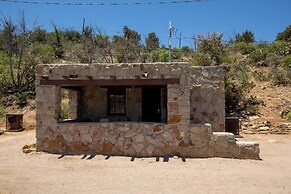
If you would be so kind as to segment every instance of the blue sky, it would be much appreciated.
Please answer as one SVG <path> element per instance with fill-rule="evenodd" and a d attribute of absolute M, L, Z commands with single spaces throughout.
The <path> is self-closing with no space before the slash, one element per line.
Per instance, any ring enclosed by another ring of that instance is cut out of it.
<path fill-rule="evenodd" d="M 182 46 L 186 45 L 193 47 L 191 36 L 199 34 L 206 34 L 209 32 L 223 32 L 225 41 L 232 37 L 237 33 L 241 33 L 247 29 L 253 31 L 257 41 L 273 41 L 278 33 L 284 30 L 287 26 L 291 24 L 291 0 L 212 0 L 212 1 L 181 4 L 129 6 L 68 6 L 23 4 L 0 2 L 0 11 L 5 17 L 9 17 L 15 21 L 19 21 L 19 11 L 24 11 L 26 17 L 30 26 L 37 18 L 37 24 L 50 32 L 53 28 L 51 24 L 53 22 L 61 28 L 71 28 L 81 31 L 83 18 L 86 18 L 86 24 L 101 29 L 103 33 L 110 35 L 121 34 L 124 25 L 139 32 L 144 40 L 149 32 L 156 32 L 160 40 L 161 44 L 167 45 L 168 37 L 168 24 L 171 20 L 173 26 L 178 29 L 177 34 L 182 33 Z M 64 1 L 60 0 L 36 0 L 34 1 L 53 2 L 86 2 L 90 3 L 127 2 L 141 2 L 150 1 L 155 2 L 164 0 L 123 0 L 119 1 L 115 0 L 68 0 Z M 173 46 L 178 46 L 178 39 L 173 39 Z"/>

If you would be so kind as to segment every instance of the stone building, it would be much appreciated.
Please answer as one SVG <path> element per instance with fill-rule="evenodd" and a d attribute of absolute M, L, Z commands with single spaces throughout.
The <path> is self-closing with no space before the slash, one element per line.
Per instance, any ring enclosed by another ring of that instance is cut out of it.
<path fill-rule="evenodd" d="M 36 76 L 37 110 L 37 150 L 53 153 L 62 153 L 73 154 L 90 153 L 114 155 L 122 155 L 142 157 L 153 156 L 171 156 L 176 155 L 186 157 L 222 157 L 259 159 L 259 148 L 256 142 L 237 142 L 231 133 L 225 133 L 224 69 L 220 67 L 197 67 L 184 63 L 154 63 L 152 64 L 56 64 L 38 65 Z M 61 119 L 61 96 L 63 88 L 68 91 L 69 105 L 68 119 Z"/>

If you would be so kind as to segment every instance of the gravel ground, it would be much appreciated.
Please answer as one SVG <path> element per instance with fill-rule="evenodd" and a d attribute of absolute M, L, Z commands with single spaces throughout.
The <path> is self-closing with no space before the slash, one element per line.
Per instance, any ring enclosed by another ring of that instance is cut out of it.
<path fill-rule="evenodd" d="M 16 133 L 10 133 L 0 136 L 0 193 L 104 193 L 196 193 L 291 193 L 291 135 L 245 135 L 240 141 L 257 141 L 260 143 L 261 155 L 262 161 L 248 160 L 225 159 L 219 158 L 203 159 L 159 158 L 136 158 L 95 155 L 86 155 L 66 156 L 42 153 L 23 154 L 21 148 L 26 144 L 30 144 L 35 142 L 35 130 Z"/>

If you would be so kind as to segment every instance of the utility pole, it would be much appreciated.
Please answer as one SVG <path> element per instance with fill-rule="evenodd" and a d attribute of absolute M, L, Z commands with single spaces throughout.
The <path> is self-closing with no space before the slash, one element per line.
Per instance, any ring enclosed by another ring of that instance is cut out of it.
<path fill-rule="evenodd" d="M 83 18 L 82 29 L 82 36 L 84 34 L 85 26 L 85 18 Z"/>
<path fill-rule="evenodd" d="M 180 31 L 179 42 L 179 47 L 181 50 L 181 45 L 182 35 Z"/>
<path fill-rule="evenodd" d="M 172 34 L 174 30 L 174 28 L 171 23 L 171 22 L 170 20 L 168 28 L 169 32 L 168 47 L 169 45 L 169 52 L 168 52 L 169 54 L 168 59 L 170 63 L 171 61 L 171 48 Z"/>
<path fill-rule="evenodd" d="M 197 39 L 195 35 L 193 36 L 194 50 L 198 49 L 197 48 Z"/>

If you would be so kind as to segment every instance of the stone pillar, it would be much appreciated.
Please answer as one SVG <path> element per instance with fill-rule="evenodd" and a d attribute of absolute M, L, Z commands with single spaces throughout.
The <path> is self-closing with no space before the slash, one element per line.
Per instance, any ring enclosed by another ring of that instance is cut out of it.
<path fill-rule="evenodd" d="M 61 98 L 61 87 L 59 86 L 41 86 L 37 85 L 36 88 L 36 97 L 37 101 L 36 108 L 36 122 L 37 120 L 36 128 L 37 148 L 39 151 L 43 150 L 43 140 L 53 138 L 49 136 L 51 135 L 55 135 L 47 132 L 52 130 L 56 130 L 59 118 L 60 118 L 60 114 L 61 104 L 60 106 Z"/>
<path fill-rule="evenodd" d="M 69 103 L 69 107 L 68 118 L 73 120 L 77 120 L 78 118 L 78 102 L 79 92 L 75 90 L 68 90 Z"/>

